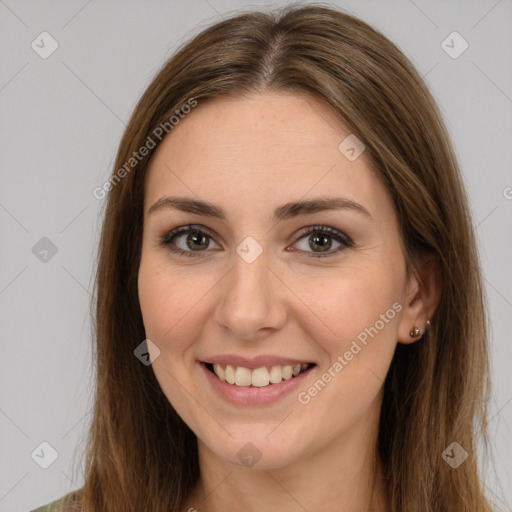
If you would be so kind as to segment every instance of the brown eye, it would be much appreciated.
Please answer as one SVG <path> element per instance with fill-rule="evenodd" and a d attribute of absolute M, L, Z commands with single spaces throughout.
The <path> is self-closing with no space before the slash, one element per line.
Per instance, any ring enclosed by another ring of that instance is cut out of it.
<path fill-rule="evenodd" d="M 308 228 L 305 233 L 299 240 L 304 240 L 303 246 L 298 248 L 301 252 L 305 252 L 314 257 L 325 257 L 337 254 L 345 248 L 353 246 L 352 240 L 345 234 L 333 228 L 326 226 L 313 226 Z M 332 251 L 333 240 L 337 245 Z"/>
<path fill-rule="evenodd" d="M 185 240 L 188 247 L 193 251 L 200 250 L 208 248 L 209 243 L 206 235 L 198 231 L 194 231 L 187 235 Z"/>
<path fill-rule="evenodd" d="M 317 248 L 322 252 L 328 251 L 332 245 L 332 241 L 330 235 L 318 234 L 314 234 L 309 237 L 309 245 L 312 250 Z"/>
<path fill-rule="evenodd" d="M 350 237 L 335 229 L 327 226 L 312 226 L 307 228 L 299 240 L 303 240 L 304 247 L 299 247 L 299 252 L 307 254 L 314 257 L 327 257 L 337 254 L 347 247 L 352 247 L 353 243 Z M 174 229 L 162 238 L 161 244 L 166 246 L 171 252 L 187 256 L 196 256 L 200 257 L 207 254 L 212 242 L 219 248 L 219 247 L 214 241 L 212 236 L 206 230 L 191 226 L 182 226 Z M 334 244 L 339 244 L 332 250 Z"/>
<path fill-rule="evenodd" d="M 162 239 L 161 244 L 167 246 L 170 251 L 176 253 L 188 256 L 199 256 L 209 248 L 213 239 L 206 231 L 189 226 L 183 226 L 174 229 L 170 232 Z"/>

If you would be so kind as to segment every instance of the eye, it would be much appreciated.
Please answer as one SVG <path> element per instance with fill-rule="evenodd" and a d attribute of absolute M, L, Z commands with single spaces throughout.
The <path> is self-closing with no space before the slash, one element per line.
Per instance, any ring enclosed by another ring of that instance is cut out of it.
<path fill-rule="evenodd" d="M 309 254 L 314 257 L 327 257 L 338 253 L 344 249 L 353 246 L 352 240 L 346 235 L 336 229 L 326 226 L 309 226 L 304 232 L 296 244 L 303 239 L 305 240 L 303 247 L 298 249 L 302 252 L 310 252 L 306 249 L 310 249 L 314 250 Z M 332 239 L 334 239 L 338 246 L 335 250 L 331 250 L 332 246 Z"/>
<path fill-rule="evenodd" d="M 338 253 L 345 248 L 354 246 L 352 240 L 342 232 L 328 226 L 311 226 L 302 231 L 302 236 L 297 240 L 296 244 L 305 238 L 305 246 L 299 248 L 299 252 L 309 253 L 314 257 L 324 257 L 331 256 Z M 160 243 L 168 248 L 171 252 L 192 257 L 203 257 L 201 253 L 205 253 L 206 249 L 210 248 L 210 241 L 213 241 L 212 235 L 206 229 L 192 225 L 178 227 L 167 233 L 162 239 Z M 335 250 L 331 250 L 333 245 L 332 238 L 338 245 Z M 312 248 L 312 252 L 307 250 Z M 218 249 L 219 246 L 214 242 Z"/>
<path fill-rule="evenodd" d="M 206 230 L 191 225 L 187 226 L 181 226 L 174 229 L 164 236 L 160 243 L 166 246 L 170 251 L 181 255 L 185 255 L 191 257 L 203 255 L 197 254 L 202 252 L 210 246 L 210 240 L 213 240 L 211 236 Z"/>

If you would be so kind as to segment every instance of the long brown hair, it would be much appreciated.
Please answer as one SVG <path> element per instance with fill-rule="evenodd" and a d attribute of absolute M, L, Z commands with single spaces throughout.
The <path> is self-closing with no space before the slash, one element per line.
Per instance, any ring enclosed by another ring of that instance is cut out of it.
<path fill-rule="evenodd" d="M 429 254 L 437 266 L 442 287 L 441 299 L 424 339 L 411 345 L 398 345 L 385 384 L 378 444 L 393 512 L 491 511 L 477 469 L 477 438 L 486 439 L 486 407 L 489 391 L 486 317 L 480 269 L 470 213 L 461 175 L 446 129 L 433 98 L 415 68 L 391 41 L 360 20 L 332 8 L 312 4 L 305 6 L 292 6 L 271 13 L 255 12 L 239 14 L 207 28 L 180 49 L 158 73 L 141 98 L 127 126 L 119 148 L 104 214 L 95 287 L 95 343 L 96 379 L 94 409 L 88 438 L 84 485 L 78 494 L 84 510 L 93 512 L 124 511 L 181 512 L 184 501 L 199 477 L 196 437 L 175 412 L 159 386 L 151 367 L 143 365 L 134 355 L 134 349 L 146 338 L 138 300 L 137 279 L 142 243 L 144 178 L 154 147 L 136 162 L 129 159 L 151 140 L 158 145 L 154 130 L 164 125 L 171 133 L 170 118 L 195 101 L 200 109 L 203 102 L 221 95 L 278 91 L 307 93 L 326 103 L 366 146 L 366 155 L 387 186 L 396 208 L 408 269 L 414 271 L 418 256 Z M 456 470 L 442 458 L 443 451 L 455 441 L 470 455 Z"/>

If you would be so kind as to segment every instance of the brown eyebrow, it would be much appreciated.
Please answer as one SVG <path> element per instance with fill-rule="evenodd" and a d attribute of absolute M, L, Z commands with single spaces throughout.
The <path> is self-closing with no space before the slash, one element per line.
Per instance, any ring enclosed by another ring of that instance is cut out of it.
<path fill-rule="evenodd" d="M 273 222 L 285 220 L 301 215 L 310 214 L 323 211 L 338 209 L 347 209 L 358 212 L 373 220 L 372 216 L 365 207 L 358 203 L 351 200 L 339 197 L 326 197 L 314 199 L 287 203 L 275 209 L 273 216 Z M 226 217 L 225 211 L 220 207 L 208 202 L 192 198 L 184 197 L 171 197 L 167 196 L 159 199 L 149 208 L 147 214 L 150 215 L 158 211 L 171 208 L 190 213 L 216 218 L 225 221 Z"/>

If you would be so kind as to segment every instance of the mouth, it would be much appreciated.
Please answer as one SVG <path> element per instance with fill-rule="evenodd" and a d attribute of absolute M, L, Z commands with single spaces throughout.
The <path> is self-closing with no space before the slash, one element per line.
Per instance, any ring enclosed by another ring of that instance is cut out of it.
<path fill-rule="evenodd" d="M 304 363 L 292 365 L 282 365 L 262 366 L 258 368 L 252 369 L 241 366 L 236 366 L 227 364 L 202 362 L 206 368 L 221 381 L 234 386 L 243 387 L 258 388 L 271 387 L 285 381 L 293 379 L 307 372 L 315 366 L 315 363 Z"/>

